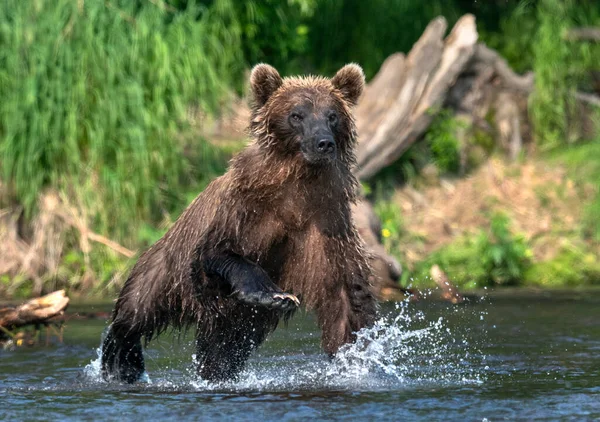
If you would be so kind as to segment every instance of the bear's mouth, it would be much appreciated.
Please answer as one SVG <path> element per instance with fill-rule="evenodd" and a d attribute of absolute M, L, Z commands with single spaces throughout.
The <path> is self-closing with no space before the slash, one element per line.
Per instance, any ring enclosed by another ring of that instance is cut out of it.
<path fill-rule="evenodd" d="M 317 165 L 325 165 L 330 164 L 336 160 L 337 154 L 337 148 L 334 142 L 327 149 L 319 148 L 318 143 L 312 140 L 307 142 L 303 142 L 300 149 L 304 159 L 310 164 Z"/>
<path fill-rule="evenodd" d="M 306 151 L 302 148 L 301 150 L 302 155 L 306 162 L 312 165 L 328 165 L 334 162 L 336 158 L 336 153 L 335 151 L 327 153 L 321 153 L 310 151 Z"/>

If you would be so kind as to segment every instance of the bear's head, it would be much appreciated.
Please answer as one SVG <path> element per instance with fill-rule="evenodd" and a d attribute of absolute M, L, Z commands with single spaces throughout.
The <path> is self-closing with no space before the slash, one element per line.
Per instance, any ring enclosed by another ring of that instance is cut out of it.
<path fill-rule="evenodd" d="M 348 64 L 338 71 L 332 79 L 314 76 L 282 78 L 274 67 L 265 64 L 259 64 L 253 68 L 250 79 L 251 88 L 254 99 L 252 118 L 250 129 L 259 144 L 272 152 L 285 156 L 296 157 L 311 166 L 324 166 L 333 164 L 337 161 L 349 164 L 354 161 L 353 148 L 356 138 L 356 131 L 351 109 L 357 102 L 363 90 L 365 79 L 361 67 L 355 64 Z"/>

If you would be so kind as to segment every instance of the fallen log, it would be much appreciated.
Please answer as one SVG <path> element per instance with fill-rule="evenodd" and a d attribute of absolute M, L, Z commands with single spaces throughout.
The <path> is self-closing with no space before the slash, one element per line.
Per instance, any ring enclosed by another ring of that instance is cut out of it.
<path fill-rule="evenodd" d="M 0 309 L 0 339 L 11 331 L 15 329 L 30 325 L 46 325 L 53 321 L 50 320 L 63 314 L 70 300 L 66 295 L 64 290 L 60 290 L 42 297 L 36 298 L 16 307 L 9 307 Z"/>

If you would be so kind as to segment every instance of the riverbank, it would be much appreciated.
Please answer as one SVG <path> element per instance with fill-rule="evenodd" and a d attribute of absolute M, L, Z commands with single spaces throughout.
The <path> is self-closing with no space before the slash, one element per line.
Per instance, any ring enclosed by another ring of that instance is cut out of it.
<path fill-rule="evenodd" d="M 434 285 L 429 276 L 430 266 L 438 264 L 461 289 L 507 284 L 514 285 L 548 287 L 568 287 L 597 284 L 600 279 L 600 243 L 596 233 L 598 222 L 593 213 L 598 201 L 598 168 L 590 169 L 584 154 L 579 152 L 597 153 L 598 146 L 593 143 L 567 149 L 564 154 L 534 155 L 520 162 L 508 163 L 498 158 L 492 158 L 464 178 L 444 178 L 426 171 L 411 183 L 395 189 L 376 205 L 382 219 L 384 244 L 392 254 L 398 258 L 405 268 L 403 283 L 419 287 L 430 287 Z"/>
<path fill-rule="evenodd" d="M 547 154 L 532 154 L 512 164 L 497 156 L 493 156 L 464 177 L 440 176 L 431 165 L 406 183 L 380 188 L 375 181 L 370 198 L 381 220 L 381 238 L 388 253 L 397 259 L 404 269 L 401 284 L 428 290 L 436 285 L 430 277 L 430 268 L 437 264 L 462 291 L 502 285 L 549 288 L 584 287 L 600 283 L 600 245 L 594 211 L 598 201 L 598 185 L 600 164 L 588 157 L 599 156 L 599 142 L 589 142 Z M 40 282 L 43 292 L 65 287 L 75 299 L 115 298 L 138 252 L 131 259 L 100 243 L 94 250 L 101 249 L 101 254 L 93 253 L 94 264 L 99 266 L 104 281 L 85 280 L 85 258 L 72 252 L 65 256 L 57 271 Z M 35 281 L 22 276 L 10 279 L 5 275 L 0 278 L 0 289 L 4 298 L 21 298 L 35 296 Z M 178 215 L 172 214 L 158 227 L 146 226 L 144 245 L 148 245 L 162 235 Z M 218 140 L 211 143 L 212 147 L 221 150 L 224 157 L 232 156 L 244 143 Z M 486 262 L 485 253 L 493 255 Z"/>

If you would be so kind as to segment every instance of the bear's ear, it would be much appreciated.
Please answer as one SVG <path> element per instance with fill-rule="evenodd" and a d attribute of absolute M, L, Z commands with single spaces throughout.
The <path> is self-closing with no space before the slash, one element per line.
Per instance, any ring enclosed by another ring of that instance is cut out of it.
<path fill-rule="evenodd" d="M 334 87 L 340 91 L 346 101 L 353 105 L 356 105 L 365 85 L 365 78 L 364 73 L 361 67 L 354 63 L 352 63 L 345 66 L 338 71 L 331 81 Z"/>
<path fill-rule="evenodd" d="M 258 64 L 251 70 L 250 83 L 256 106 L 259 108 L 263 106 L 274 92 L 282 85 L 283 81 L 281 77 L 275 68 L 267 64 Z"/>

